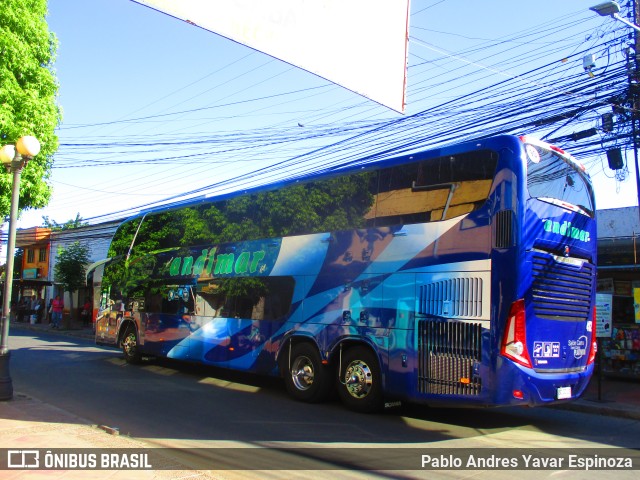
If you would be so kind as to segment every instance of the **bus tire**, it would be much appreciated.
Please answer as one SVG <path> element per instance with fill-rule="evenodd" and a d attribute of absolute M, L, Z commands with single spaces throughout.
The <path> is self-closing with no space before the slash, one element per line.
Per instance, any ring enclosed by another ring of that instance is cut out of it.
<path fill-rule="evenodd" d="M 343 355 L 339 377 L 338 390 L 341 400 L 346 407 L 352 410 L 363 413 L 371 413 L 379 411 L 383 408 L 382 377 L 378 361 L 374 353 L 367 347 L 357 346 L 348 349 Z"/>
<path fill-rule="evenodd" d="M 138 339 L 135 327 L 129 326 L 126 330 L 121 342 L 123 352 L 125 360 L 128 364 L 139 364 L 142 359 L 139 348 L 138 343 Z"/>
<path fill-rule="evenodd" d="M 283 369 L 285 383 L 288 393 L 297 400 L 312 403 L 316 403 L 325 400 L 329 392 L 331 385 L 331 380 L 328 368 L 322 364 L 320 354 L 314 346 L 308 343 L 300 343 L 292 347 L 290 358 L 290 363 L 286 365 Z M 287 362 L 289 362 L 289 357 L 287 354 Z"/>

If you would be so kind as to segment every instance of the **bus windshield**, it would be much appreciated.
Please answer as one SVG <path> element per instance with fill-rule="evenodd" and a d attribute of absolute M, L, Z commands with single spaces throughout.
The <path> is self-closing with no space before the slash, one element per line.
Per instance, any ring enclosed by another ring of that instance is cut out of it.
<path fill-rule="evenodd" d="M 530 195 L 535 198 L 577 211 L 593 218 L 595 211 L 593 193 L 590 184 L 578 167 L 570 158 L 565 157 L 559 153 L 539 145 L 526 144 L 527 158 L 527 184 Z"/>

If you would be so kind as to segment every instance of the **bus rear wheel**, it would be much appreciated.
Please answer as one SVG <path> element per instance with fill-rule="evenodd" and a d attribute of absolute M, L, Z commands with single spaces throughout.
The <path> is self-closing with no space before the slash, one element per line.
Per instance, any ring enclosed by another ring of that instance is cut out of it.
<path fill-rule="evenodd" d="M 130 326 L 126 330 L 121 343 L 124 356 L 126 362 L 130 364 L 137 364 L 141 362 L 141 355 L 138 346 L 138 341 L 137 334 L 135 328 Z"/>
<path fill-rule="evenodd" d="M 306 343 L 301 343 L 292 347 L 289 363 L 284 369 L 284 378 L 287 390 L 290 395 L 297 400 L 312 403 L 320 402 L 326 399 L 331 385 L 328 369 L 322 364 L 320 355 L 316 348 L 310 344 Z"/>
<path fill-rule="evenodd" d="M 339 394 L 343 404 L 352 410 L 364 413 L 371 413 L 381 410 L 383 406 L 382 381 L 379 364 L 372 351 L 364 347 L 354 347 L 347 350 L 343 355 L 338 387 Z"/>

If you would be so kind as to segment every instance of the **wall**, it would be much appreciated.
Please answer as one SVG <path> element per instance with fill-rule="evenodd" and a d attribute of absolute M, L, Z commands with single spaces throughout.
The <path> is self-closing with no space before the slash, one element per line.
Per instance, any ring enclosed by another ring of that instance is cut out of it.
<path fill-rule="evenodd" d="M 616 209 L 598 210 L 596 213 L 597 226 L 599 239 L 604 238 L 632 237 L 640 234 L 640 216 L 638 207 L 625 207 Z"/>
<path fill-rule="evenodd" d="M 55 266 L 57 262 L 59 248 L 68 248 L 68 246 L 76 242 L 89 247 L 90 263 L 106 258 L 108 250 L 112 237 L 121 221 L 116 221 L 93 225 L 69 230 L 53 232 L 51 235 L 51 244 L 49 270 L 53 286 L 49 287 L 47 294 L 48 299 L 54 298 L 56 294 L 62 294 L 62 286 L 55 282 Z M 71 304 L 77 309 L 79 305 L 78 293 L 75 293 L 72 304 L 68 291 L 64 293 L 65 312 L 69 312 Z M 91 284 L 87 288 L 91 290 Z"/>

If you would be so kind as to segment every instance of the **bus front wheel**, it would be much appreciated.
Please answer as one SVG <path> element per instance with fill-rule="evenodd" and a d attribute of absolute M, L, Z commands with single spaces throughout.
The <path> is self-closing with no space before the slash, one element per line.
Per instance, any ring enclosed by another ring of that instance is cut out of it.
<path fill-rule="evenodd" d="M 321 362 L 320 354 L 315 347 L 308 343 L 301 343 L 292 347 L 287 368 L 284 369 L 284 378 L 287 390 L 290 395 L 297 400 L 313 403 L 322 401 L 328 396 L 330 385 L 330 376 L 327 369 Z"/>
<path fill-rule="evenodd" d="M 369 413 L 381 410 L 383 406 L 383 399 L 380 368 L 376 357 L 370 349 L 363 347 L 352 347 L 345 352 L 342 357 L 338 388 L 341 400 L 349 409 L 360 412 Z"/>
<path fill-rule="evenodd" d="M 141 362 L 141 357 L 138 346 L 138 341 L 137 334 L 135 328 L 130 326 L 127 329 L 124 335 L 121 343 L 124 356 L 126 362 L 130 364 L 137 364 Z"/>

